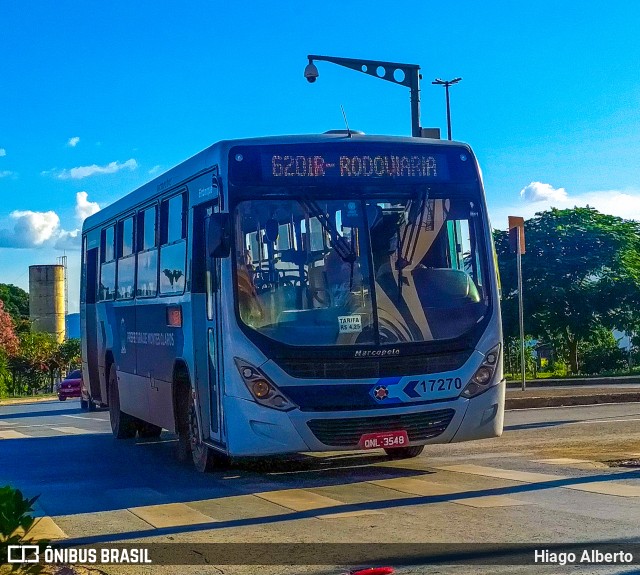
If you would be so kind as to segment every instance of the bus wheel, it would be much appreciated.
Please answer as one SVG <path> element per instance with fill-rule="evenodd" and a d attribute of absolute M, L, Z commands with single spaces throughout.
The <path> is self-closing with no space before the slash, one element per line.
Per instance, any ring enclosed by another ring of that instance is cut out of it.
<path fill-rule="evenodd" d="M 419 456 L 423 452 L 424 446 L 413 446 L 411 447 L 407 447 L 393 448 L 385 449 L 386 454 L 392 459 L 402 459 L 413 458 Z"/>
<path fill-rule="evenodd" d="M 120 439 L 126 439 L 135 437 L 136 431 L 135 418 L 130 415 L 123 413 L 120 409 L 120 405 L 117 376 L 115 364 L 112 364 L 109 373 L 109 412 L 112 431 L 115 438 Z"/>
<path fill-rule="evenodd" d="M 138 421 L 136 425 L 139 437 L 144 438 L 158 438 L 161 434 L 162 428 L 156 425 L 146 422 Z"/>
<path fill-rule="evenodd" d="M 194 465 L 199 472 L 206 472 L 212 470 L 215 465 L 217 458 L 210 448 L 203 443 L 201 439 L 198 420 L 196 414 L 195 400 L 192 391 L 189 394 L 189 437 L 191 453 Z"/>

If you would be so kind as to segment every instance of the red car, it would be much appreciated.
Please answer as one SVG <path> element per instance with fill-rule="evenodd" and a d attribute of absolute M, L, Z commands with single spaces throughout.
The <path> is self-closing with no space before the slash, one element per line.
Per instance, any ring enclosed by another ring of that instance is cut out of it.
<path fill-rule="evenodd" d="M 64 401 L 68 398 L 81 397 L 82 374 L 81 370 L 72 370 L 63 381 L 58 384 L 58 397 L 60 401 Z"/>

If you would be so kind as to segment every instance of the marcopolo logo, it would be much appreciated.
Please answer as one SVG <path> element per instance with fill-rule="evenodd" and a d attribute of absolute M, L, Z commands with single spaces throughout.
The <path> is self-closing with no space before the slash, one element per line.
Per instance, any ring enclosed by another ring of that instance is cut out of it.
<path fill-rule="evenodd" d="M 400 348 L 394 348 L 392 349 L 368 350 L 356 350 L 354 353 L 354 357 L 361 357 L 365 358 L 372 357 L 381 357 L 396 356 L 400 355 Z"/>

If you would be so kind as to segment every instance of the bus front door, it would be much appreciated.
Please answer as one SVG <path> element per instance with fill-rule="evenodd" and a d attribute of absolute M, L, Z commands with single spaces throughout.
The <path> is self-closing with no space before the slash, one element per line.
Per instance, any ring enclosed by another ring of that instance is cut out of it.
<path fill-rule="evenodd" d="M 225 443 L 222 404 L 223 384 L 222 361 L 221 315 L 220 289 L 220 258 L 213 258 L 206 255 L 207 267 L 206 295 L 207 299 L 207 339 L 208 361 L 209 397 L 210 423 L 210 437 L 213 442 L 218 444 L 222 447 Z"/>

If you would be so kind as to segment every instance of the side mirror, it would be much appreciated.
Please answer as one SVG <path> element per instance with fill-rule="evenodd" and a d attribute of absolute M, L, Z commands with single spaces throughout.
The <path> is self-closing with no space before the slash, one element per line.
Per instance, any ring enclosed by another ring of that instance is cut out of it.
<path fill-rule="evenodd" d="M 229 214 L 221 213 L 214 213 L 207 219 L 206 230 L 206 247 L 207 253 L 210 257 L 219 258 L 224 258 L 230 256 L 231 244 L 231 239 L 230 218 Z"/>

